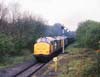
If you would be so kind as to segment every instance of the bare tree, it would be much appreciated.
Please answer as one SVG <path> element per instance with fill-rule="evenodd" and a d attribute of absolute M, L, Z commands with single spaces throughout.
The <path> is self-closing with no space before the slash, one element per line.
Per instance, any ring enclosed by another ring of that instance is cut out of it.
<path fill-rule="evenodd" d="M 6 32 L 7 30 L 7 22 L 6 18 L 8 13 L 8 8 L 2 3 L 4 2 L 0 3 L 0 32 Z"/>

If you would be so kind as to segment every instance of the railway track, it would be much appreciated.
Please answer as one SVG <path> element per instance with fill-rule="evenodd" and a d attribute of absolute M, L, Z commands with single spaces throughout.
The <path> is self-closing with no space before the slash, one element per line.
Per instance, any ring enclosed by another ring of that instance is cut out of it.
<path fill-rule="evenodd" d="M 30 77 L 35 73 L 42 67 L 46 64 L 44 63 L 38 63 L 34 64 L 33 66 L 31 66 L 24 70 L 14 76 L 15 77 Z"/>
<path fill-rule="evenodd" d="M 13 76 L 16 77 L 32 77 L 32 75 L 33 75 L 39 71 L 42 67 L 50 62 L 50 61 L 46 63 L 40 63 L 36 62 L 36 63 L 28 67 L 22 71 L 18 73 L 15 75 Z M 57 56 L 57 55 L 56 54 L 56 56 Z"/>
<path fill-rule="evenodd" d="M 36 60 L 35 62 L 31 61 L 27 61 L 27 62 L 20 64 L 17 65 L 11 68 L 4 69 L 0 70 L 0 77 L 30 77 L 39 70 L 42 69 L 40 68 L 46 64 L 47 63 L 38 63 Z"/>

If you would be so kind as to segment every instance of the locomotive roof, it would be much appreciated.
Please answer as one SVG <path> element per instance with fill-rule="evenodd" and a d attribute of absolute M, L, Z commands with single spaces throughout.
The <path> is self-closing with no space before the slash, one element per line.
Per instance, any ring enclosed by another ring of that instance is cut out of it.
<path fill-rule="evenodd" d="M 43 42 L 52 43 L 50 42 L 55 40 L 55 39 L 51 37 L 42 37 L 38 39 L 37 42 Z"/>
<path fill-rule="evenodd" d="M 37 40 L 37 42 L 45 42 L 50 43 L 55 40 L 62 40 L 67 38 L 67 36 L 59 36 L 55 37 L 54 38 L 52 37 L 42 37 Z"/>
<path fill-rule="evenodd" d="M 59 36 L 55 37 L 57 40 L 66 39 L 68 37 L 66 36 Z"/>

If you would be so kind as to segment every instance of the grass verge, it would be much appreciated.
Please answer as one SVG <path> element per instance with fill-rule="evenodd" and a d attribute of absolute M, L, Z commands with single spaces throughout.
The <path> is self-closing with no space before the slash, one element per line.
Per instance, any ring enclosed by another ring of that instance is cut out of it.
<path fill-rule="evenodd" d="M 64 51 L 69 53 L 70 54 L 66 56 L 62 59 L 65 61 L 61 62 L 60 63 L 60 67 L 62 65 L 64 66 L 59 68 L 61 72 L 62 71 L 63 71 L 62 74 L 61 74 L 57 77 L 99 77 L 100 76 L 99 72 L 100 74 L 99 69 L 100 69 L 98 65 L 98 59 L 97 61 L 98 58 L 95 52 L 96 51 L 91 49 L 85 48 L 80 48 L 76 47 L 76 44 L 73 44 L 71 45 Z M 67 63 L 66 61 L 67 59 Z"/>
<path fill-rule="evenodd" d="M 1 63 L 0 64 L 0 69 L 3 68 L 11 67 L 17 64 L 19 64 L 29 60 L 33 60 L 34 62 L 35 59 L 32 54 L 33 53 L 28 52 L 30 51 L 25 51 L 25 54 L 24 54 L 20 56 L 9 56 L 4 59 L 6 60 Z M 26 53 L 27 53 L 27 54 L 26 55 Z"/>
<path fill-rule="evenodd" d="M 69 46 L 65 49 L 65 52 L 68 52 L 68 54 L 62 54 L 59 56 L 58 57 L 58 69 L 56 73 L 54 70 L 54 62 L 48 66 L 48 67 L 47 71 L 44 72 L 44 76 L 47 77 L 98 77 L 100 76 L 99 72 L 100 74 L 100 69 L 99 71 L 100 67 L 99 69 L 100 66 L 98 67 L 98 62 L 97 58 L 98 60 L 96 53 L 94 52 L 96 51 L 88 48 L 78 48 L 76 45 L 78 44 L 73 44 Z M 99 64 L 100 65 L 100 62 Z"/>

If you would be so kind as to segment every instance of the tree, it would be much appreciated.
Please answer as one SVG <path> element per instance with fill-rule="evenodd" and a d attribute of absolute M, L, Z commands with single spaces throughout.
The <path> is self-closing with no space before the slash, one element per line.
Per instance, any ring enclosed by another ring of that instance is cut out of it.
<path fill-rule="evenodd" d="M 96 49 L 100 48 L 99 46 L 100 34 L 100 23 L 98 22 L 93 21 L 89 20 L 84 22 L 83 22 L 79 24 L 79 27 L 77 31 L 77 40 L 80 46 L 85 47 L 93 48 Z"/>
<path fill-rule="evenodd" d="M 47 26 L 42 19 L 36 18 L 35 18 L 31 15 L 30 14 L 25 12 L 26 13 L 21 14 L 19 11 L 19 7 L 18 7 L 17 3 L 13 5 L 12 10 L 12 11 L 11 15 L 8 15 L 9 11 L 11 12 L 11 8 L 10 10 L 8 10 L 9 8 L 0 3 L 0 61 L 4 61 L 4 59 L 8 59 L 5 57 L 10 56 L 16 56 L 25 54 L 23 50 L 24 49 L 32 50 L 33 49 L 33 45 L 37 39 L 38 38 L 45 35 L 46 26 Z M 7 18 L 13 18 L 8 20 L 7 19 L 6 20 L 7 16 L 12 16 Z"/>

